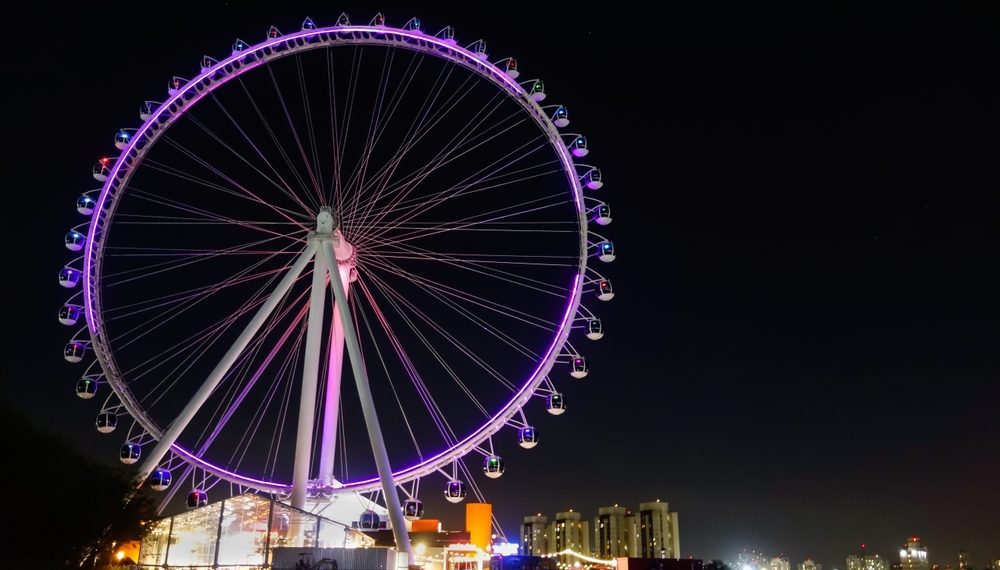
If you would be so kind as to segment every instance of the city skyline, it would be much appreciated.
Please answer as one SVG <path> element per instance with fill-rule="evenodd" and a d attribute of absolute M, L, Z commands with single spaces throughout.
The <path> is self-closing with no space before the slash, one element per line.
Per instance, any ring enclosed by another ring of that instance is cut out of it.
<path fill-rule="evenodd" d="M 989 506 L 1000 502 L 993 474 L 1000 470 L 996 342 L 1000 308 L 1000 272 L 989 261 L 1000 242 L 1000 199 L 982 124 L 996 113 L 984 75 L 996 30 L 963 15 L 913 14 L 912 22 L 831 13 L 787 27 L 779 15 L 642 12 L 660 26 L 654 35 L 629 28 L 627 42 L 612 36 L 612 23 L 634 24 L 636 12 L 548 8 L 531 15 L 486 9 L 462 11 L 386 5 L 342 8 L 367 19 L 380 9 L 398 25 L 415 14 L 432 23 L 455 26 L 461 39 L 487 38 L 492 52 L 515 55 L 570 107 L 607 179 L 603 194 L 615 210 L 615 302 L 601 308 L 606 337 L 586 346 L 590 375 L 566 385 L 567 414 L 536 414 L 541 443 L 524 451 L 512 440 L 497 443 L 508 463 L 502 479 L 478 480 L 509 538 L 516 537 L 524 514 L 582 511 L 591 525 L 600 508 L 616 503 L 633 508 L 659 494 L 681 515 L 683 557 L 732 560 L 748 546 L 798 563 L 812 558 L 826 570 L 842 569 L 861 543 L 893 564 L 906 537 L 920 536 L 928 546 L 928 563 L 957 566 L 959 550 L 968 550 L 975 570 L 1000 556 L 999 531 Z M 202 54 L 226 54 L 235 37 L 262 38 L 269 25 L 292 29 L 306 16 L 334 22 L 341 7 L 246 10 L 211 1 L 200 8 L 198 19 L 167 13 L 155 21 L 127 10 L 92 11 L 73 7 L 46 17 L 24 13 L 14 33 L 27 39 L 29 23 L 44 21 L 53 36 L 13 62 L 20 113 L 11 114 L 17 140 L 27 142 L 58 133 L 63 143 L 46 155 L 25 149 L 10 168 L 13 187 L 26 188 L 24 211 L 12 217 L 11 236 L 30 236 L 28 246 L 11 248 L 18 278 L 7 285 L 16 323 L 2 372 L 9 385 L 24 386 L 18 404 L 101 462 L 115 462 L 122 438 L 101 436 L 93 428 L 95 409 L 72 393 L 81 373 L 59 357 L 68 333 L 54 318 L 65 297 L 54 277 L 66 258 L 61 236 L 78 222 L 73 201 L 93 185 L 89 167 L 109 149 L 116 128 L 135 125 L 141 101 L 161 97 L 168 77 L 196 71 Z M 454 526 L 460 518 L 432 485 L 427 514 Z"/>

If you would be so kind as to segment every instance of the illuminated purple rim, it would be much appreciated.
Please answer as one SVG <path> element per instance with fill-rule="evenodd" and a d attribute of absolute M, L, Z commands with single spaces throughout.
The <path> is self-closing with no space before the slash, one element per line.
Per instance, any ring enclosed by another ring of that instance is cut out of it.
<path fill-rule="evenodd" d="M 551 145 L 559 156 L 572 191 L 580 229 L 580 267 L 574 278 L 568 303 L 555 337 L 529 380 L 500 411 L 481 427 L 450 448 L 430 458 L 393 473 L 397 485 L 437 471 L 440 467 L 475 450 L 480 443 L 498 431 L 530 398 L 552 368 L 569 334 L 573 318 L 579 307 L 587 261 L 587 223 L 582 191 L 573 161 L 556 127 L 523 87 L 498 67 L 479 58 L 470 51 L 421 32 L 381 26 L 335 26 L 302 31 L 271 39 L 236 53 L 208 68 L 187 83 L 158 107 L 135 133 L 112 167 L 97 199 L 92 222 L 87 233 L 83 267 L 85 308 L 88 328 L 96 354 L 114 391 L 130 414 L 155 439 L 162 437 L 162 430 L 132 398 L 131 392 L 117 374 L 112 354 L 102 343 L 103 326 L 96 317 L 100 303 L 95 268 L 101 262 L 93 256 L 102 251 L 97 238 L 103 219 L 112 219 L 116 200 L 111 196 L 113 187 L 127 185 L 132 168 L 126 169 L 121 180 L 117 178 L 127 156 L 138 164 L 141 158 L 163 132 L 191 106 L 223 84 L 271 60 L 322 47 L 349 45 L 378 45 L 411 50 L 455 63 L 499 86 L 524 108 L 548 136 Z M 290 490 L 291 485 L 256 479 L 214 465 L 175 443 L 171 448 L 173 453 L 229 482 L 266 491 Z M 364 492 L 380 488 L 379 478 L 375 478 L 347 483 L 337 488 L 336 492 Z M 195 87 L 232 65 L 252 56 L 253 60 L 209 83 L 199 92 Z M 285 50 L 260 57 L 260 53 L 285 43 Z M 176 105 L 176 110 L 166 115 L 162 125 L 150 132 L 167 110 Z M 316 37 L 319 41 L 297 45 L 286 45 Z M 415 43 L 402 43 L 391 36 L 411 40 Z M 343 37 L 358 33 L 362 37 Z M 193 90 L 193 97 L 184 99 Z M 142 149 L 136 148 L 142 140 Z"/>

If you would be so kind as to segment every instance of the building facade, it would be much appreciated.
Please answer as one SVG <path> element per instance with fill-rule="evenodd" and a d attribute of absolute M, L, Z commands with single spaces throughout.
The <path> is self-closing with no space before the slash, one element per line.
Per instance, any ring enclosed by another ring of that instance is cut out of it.
<path fill-rule="evenodd" d="M 554 522 L 550 526 L 549 537 L 551 550 L 547 554 L 555 554 L 568 549 L 577 552 L 589 555 L 591 553 L 589 535 L 590 535 L 589 522 L 582 519 L 581 513 L 572 511 L 556 513 Z M 561 556 L 560 560 L 564 562 L 569 560 L 569 556 Z"/>
<path fill-rule="evenodd" d="M 624 558 L 631 559 L 647 558 L 652 559 L 681 559 L 679 538 L 678 513 L 669 511 L 668 503 L 658 500 L 640 504 L 637 512 L 618 505 L 600 508 L 597 515 L 592 521 L 594 526 L 592 535 L 589 521 L 573 510 L 557 513 L 552 521 L 541 513 L 524 517 L 520 530 L 520 541 L 519 554 L 523 556 L 558 556 L 559 563 L 573 563 L 580 561 L 572 555 L 558 555 L 565 550 L 586 556 L 594 556 L 604 560 Z"/>
<path fill-rule="evenodd" d="M 669 512 L 668 503 L 658 500 L 654 502 L 640 503 L 636 524 L 638 536 L 637 545 L 637 556 L 644 558 L 680 558 L 678 520 L 677 512 Z"/>
<path fill-rule="evenodd" d="M 858 555 L 851 555 L 846 558 L 847 570 L 890 570 L 890 565 L 887 559 L 875 554 L 862 553 Z"/>
<path fill-rule="evenodd" d="M 533 516 L 528 516 L 524 517 L 521 529 L 521 539 L 520 554 L 523 556 L 539 556 L 549 553 L 548 542 L 548 518 L 540 514 Z"/>
<path fill-rule="evenodd" d="M 594 521 L 594 555 L 603 559 L 623 557 L 635 557 L 637 537 L 636 518 L 628 509 L 616 505 L 612 507 L 603 507 L 598 510 L 598 515 Z"/>

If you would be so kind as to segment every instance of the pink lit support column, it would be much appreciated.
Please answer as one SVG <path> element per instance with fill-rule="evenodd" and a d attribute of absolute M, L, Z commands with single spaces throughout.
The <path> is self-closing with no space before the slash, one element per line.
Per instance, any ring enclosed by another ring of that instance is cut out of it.
<path fill-rule="evenodd" d="M 333 322 L 330 337 L 328 375 L 324 402 L 323 423 L 320 452 L 319 477 L 324 485 L 331 486 L 335 483 L 334 468 L 339 412 L 339 407 L 343 365 L 344 345 L 344 332 L 340 312 L 334 307 Z M 344 288 L 345 298 L 349 297 L 350 289 L 350 278 L 351 266 L 338 264 L 338 268 Z"/>

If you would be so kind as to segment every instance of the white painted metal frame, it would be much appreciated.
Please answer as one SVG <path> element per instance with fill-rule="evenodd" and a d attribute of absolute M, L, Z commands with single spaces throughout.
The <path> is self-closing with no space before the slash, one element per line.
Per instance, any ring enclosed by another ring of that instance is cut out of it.
<path fill-rule="evenodd" d="M 312 49 L 342 45 L 375 45 L 411 50 L 448 60 L 487 79 L 518 103 L 543 131 L 563 167 L 568 186 L 575 202 L 580 231 L 578 272 L 574 282 L 567 284 L 570 298 L 557 335 L 536 370 L 509 402 L 479 429 L 445 452 L 394 474 L 397 485 L 428 474 L 474 450 L 509 421 L 537 390 L 553 366 L 571 329 L 571 322 L 578 309 L 587 265 L 587 222 L 581 186 L 572 160 L 557 129 L 546 114 L 524 89 L 502 70 L 463 48 L 417 31 L 373 26 L 343 26 L 307 30 L 269 40 L 225 58 L 177 89 L 172 96 L 155 110 L 138 130 L 111 169 L 97 201 L 84 254 L 84 295 L 91 345 L 124 407 L 147 433 L 159 442 L 142 464 L 140 476 L 148 475 L 170 450 L 200 469 L 239 486 L 274 492 L 288 491 L 289 484 L 257 479 L 210 465 L 194 454 L 175 445 L 176 439 L 218 382 L 241 348 L 234 346 L 178 418 L 165 430 L 155 422 L 135 399 L 118 370 L 111 348 L 107 345 L 101 306 L 101 267 L 104 242 L 112 226 L 118 192 L 127 185 L 134 169 L 157 140 L 184 111 L 215 89 L 241 74 L 275 59 Z M 276 290 L 240 336 L 246 345 L 282 295 Z M 339 488 L 338 492 L 368 492 L 384 487 L 381 468 L 379 478 L 353 482 Z M 317 244 L 310 241 L 300 258 L 285 277 L 298 276 Z M 346 292 L 341 288 L 337 306 L 345 329 Z M 337 271 L 330 274 L 341 281 L 343 276 Z M 320 478 L 330 479 L 323 470 Z M 323 466 L 332 465 L 332 456 Z"/>

